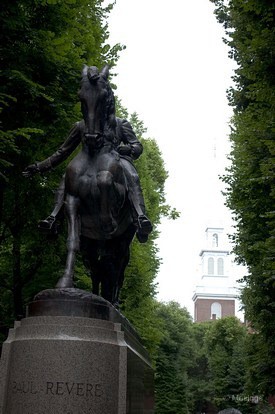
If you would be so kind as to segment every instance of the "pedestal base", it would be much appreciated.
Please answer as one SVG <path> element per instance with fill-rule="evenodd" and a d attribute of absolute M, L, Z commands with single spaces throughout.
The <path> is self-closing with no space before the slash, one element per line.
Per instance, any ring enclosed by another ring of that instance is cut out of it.
<path fill-rule="evenodd" d="M 153 373 L 148 356 L 137 335 L 127 320 L 111 305 L 103 299 L 76 289 L 42 291 L 28 307 L 28 316 L 20 322 L 16 322 L 3 346 L 0 369 L 0 414 L 153 414 Z"/>

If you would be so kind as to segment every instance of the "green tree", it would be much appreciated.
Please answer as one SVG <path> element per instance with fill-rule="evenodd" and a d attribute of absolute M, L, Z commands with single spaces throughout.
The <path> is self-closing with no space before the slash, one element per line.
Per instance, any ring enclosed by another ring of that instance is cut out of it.
<path fill-rule="evenodd" d="M 245 364 L 246 356 L 245 349 L 246 329 L 236 317 L 226 317 L 214 322 L 211 327 L 207 332 L 205 338 L 205 343 L 210 372 L 211 378 L 211 391 L 213 402 L 221 409 L 229 407 L 235 407 L 241 409 L 241 412 L 245 408 L 241 402 L 244 390 L 245 380 Z"/>
<path fill-rule="evenodd" d="M 198 413 L 205 412 L 211 406 L 213 398 L 212 397 L 211 375 L 208 358 L 207 350 L 205 344 L 205 339 L 207 332 L 212 328 L 212 323 L 203 322 L 205 323 L 193 323 L 192 327 L 193 347 L 193 358 L 189 368 L 188 369 L 188 397 L 190 412 Z"/>
<path fill-rule="evenodd" d="M 229 2 L 221 0 L 212 0 L 216 7 L 216 17 L 224 26 L 226 33 L 226 42 L 230 48 L 230 55 L 237 63 L 234 79 L 236 85 L 229 90 L 229 101 L 235 110 L 231 124 L 232 130 L 230 139 L 232 143 L 231 165 L 224 180 L 227 185 L 227 204 L 234 213 L 236 222 L 235 251 L 240 261 L 248 265 L 248 275 L 243 279 L 246 284 L 243 294 L 246 316 L 252 327 L 258 332 L 257 343 L 259 347 L 256 351 L 258 357 L 253 359 L 255 364 L 254 370 L 261 373 L 261 381 L 257 375 L 254 382 L 254 387 L 266 395 L 275 393 L 275 348 L 273 338 L 275 330 L 275 287 L 274 283 L 275 231 L 275 214 L 274 209 L 275 187 L 275 131 L 274 124 L 275 102 L 275 66 L 274 57 L 275 53 L 274 2 L 267 0 L 230 0 Z"/>
<path fill-rule="evenodd" d="M 115 64 L 121 47 L 117 44 L 112 50 L 106 43 L 108 35 L 106 20 L 110 7 L 103 8 L 101 0 L 73 0 L 20 0 L 13 2 L 1 1 L 0 18 L 2 26 L 1 39 L 1 81 L 2 124 L 0 151 L 0 224 L 1 272 L 0 291 L 1 297 L 0 320 L 6 324 L 13 319 L 13 314 L 19 317 L 24 314 L 24 303 L 32 298 L 33 293 L 41 288 L 53 285 L 65 253 L 62 240 L 54 245 L 44 241 L 37 231 L 37 220 L 49 212 L 52 194 L 62 174 L 60 169 L 44 177 L 35 177 L 31 182 L 22 177 L 22 172 L 27 165 L 37 159 L 42 159 L 58 147 L 65 137 L 73 122 L 81 117 L 77 101 L 78 78 L 83 63 L 94 64 L 101 66 L 106 63 Z"/>
<path fill-rule="evenodd" d="M 156 363 L 156 377 L 155 381 L 156 399 L 156 414 L 188 414 L 188 379 L 187 374 L 189 366 L 192 364 L 193 350 L 193 345 L 191 332 L 192 324 L 190 316 L 185 308 L 181 308 L 179 304 L 175 302 L 170 302 L 167 304 L 160 303 L 158 313 L 163 325 L 163 337 L 160 343 Z"/>

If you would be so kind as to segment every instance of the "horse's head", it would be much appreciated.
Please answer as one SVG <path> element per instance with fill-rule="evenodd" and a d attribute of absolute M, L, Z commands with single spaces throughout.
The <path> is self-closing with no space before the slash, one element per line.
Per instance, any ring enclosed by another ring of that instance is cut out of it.
<path fill-rule="evenodd" d="M 108 65 L 106 66 L 100 71 L 94 66 L 89 67 L 85 65 L 82 72 L 81 88 L 78 94 L 81 102 L 81 108 L 85 124 L 85 138 L 90 148 L 95 148 L 101 145 L 104 138 L 111 140 L 110 134 L 112 134 L 116 125 L 114 96 L 108 81 L 109 71 Z"/>

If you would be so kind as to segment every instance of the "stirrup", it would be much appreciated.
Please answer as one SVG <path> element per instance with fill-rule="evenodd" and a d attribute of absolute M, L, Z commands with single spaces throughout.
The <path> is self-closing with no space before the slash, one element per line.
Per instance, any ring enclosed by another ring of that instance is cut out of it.
<path fill-rule="evenodd" d="M 138 227 L 138 231 L 139 233 L 149 235 L 152 231 L 153 228 L 152 227 L 151 221 L 144 215 L 140 215 L 139 217 L 138 215 L 137 221 Z"/>
<path fill-rule="evenodd" d="M 50 233 L 48 232 L 57 233 L 58 231 L 58 227 L 57 218 L 53 216 L 50 215 L 44 220 L 39 221 L 38 226 L 39 230 L 43 232 Z"/>

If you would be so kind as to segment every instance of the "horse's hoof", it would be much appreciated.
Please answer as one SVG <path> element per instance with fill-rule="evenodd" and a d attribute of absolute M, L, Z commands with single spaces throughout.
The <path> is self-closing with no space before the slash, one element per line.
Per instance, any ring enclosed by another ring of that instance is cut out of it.
<path fill-rule="evenodd" d="M 56 285 L 56 288 L 73 288 L 74 286 L 73 287 L 73 282 L 71 278 L 65 277 L 63 277 L 65 276 L 61 277 Z"/>

